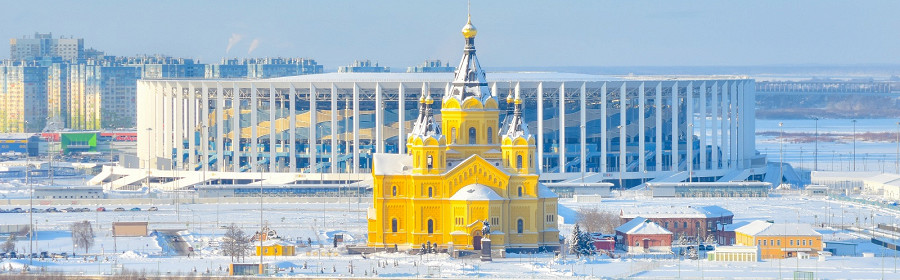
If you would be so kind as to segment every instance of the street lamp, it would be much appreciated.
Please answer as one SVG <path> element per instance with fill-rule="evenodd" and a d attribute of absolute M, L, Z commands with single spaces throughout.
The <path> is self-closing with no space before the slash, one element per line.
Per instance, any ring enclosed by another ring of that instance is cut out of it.
<path fill-rule="evenodd" d="M 784 139 L 783 132 L 784 134 L 783 126 L 783 122 L 779 122 L 780 132 L 780 158 L 779 169 L 780 173 L 778 180 L 778 186 L 776 186 L 776 188 L 780 186 L 783 182 L 784 162 Z"/>
<path fill-rule="evenodd" d="M 814 166 L 813 171 L 817 171 L 818 161 L 818 122 L 819 118 L 818 117 L 814 117 L 815 123 L 815 139 L 814 158 Z"/>
<path fill-rule="evenodd" d="M 897 122 L 897 137 L 896 144 L 897 142 L 896 162 L 895 161 L 896 168 L 896 173 L 900 175 L 900 122 Z"/>
<path fill-rule="evenodd" d="M 30 222 L 29 227 L 29 267 L 33 266 L 33 240 L 34 230 L 33 209 L 34 211 L 33 203 L 33 199 L 34 191 L 32 182 L 30 180 L 29 168 L 30 166 L 30 155 L 28 150 L 28 146 L 26 143 L 25 152 L 26 161 L 25 172 L 25 179 L 26 183 L 29 187 L 29 218 Z M 25 120 L 23 124 L 27 127 L 29 121 Z M 52 171 L 52 165 L 51 167 L 51 173 Z"/>
<path fill-rule="evenodd" d="M 152 153 L 151 152 L 151 146 L 152 138 L 150 134 L 152 132 L 152 128 L 149 127 L 146 129 L 147 133 L 147 154 L 148 152 L 147 161 L 147 175 L 145 180 L 148 190 L 150 187 L 150 169 Z"/>
<path fill-rule="evenodd" d="M 259 266 L 259 274 L 262 275 L 263 273 L 263 242 L 262 240 L 264 228 L 263 213 L 263 172 L 262 167 L 263 163 L 258 162 L 257 165 L 258 165 L 257 169 L 260 174 L 260 191 L 259 195 L 260 217 L 260 231 L 257 237 L 259 241 L 259 255 L 260 259 Z"/>
<path fill-rule="evenodd" d="M 853 125 L 853 133 L 852 137 L 853 141 L 853 147 L 852 162 L 852 166 L 851 171 L 856 171 L 856 126 L 857 120 L 853 119 L 852 121 Z"/>

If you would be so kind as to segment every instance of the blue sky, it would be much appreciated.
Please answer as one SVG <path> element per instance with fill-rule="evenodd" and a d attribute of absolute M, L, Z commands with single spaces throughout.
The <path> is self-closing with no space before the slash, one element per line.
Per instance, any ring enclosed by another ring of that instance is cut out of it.
<path fill-rule="evenodd" d="M 900 1 L 472 1 L 473 22 L 479 30 L 477 45 L 482 65 L 500 67 L 609 66 L 698 66 L 832 64 L 900 64 Z M 0 22 L 0 38 L 30 36 L 36 31 L 85 38 L 86 46 L 104 50 L 113 55 L 160 54 L 197 58 L 204 62 L 215 62 L 224 57 L 296 56 L 313 58 L 330 68 L 348 64 L 355 59 L 368 58 L 387 66 L 400 67 L 415 65 L 427 58 L 440 59 L 456 64 L 463 47 L 460 29 L 465 22 L 466 1 L 57 1 L 25 0 L 5 3 Z M 0 58 L 8 58 L 8 44 L 0 45 Z M 241 37 L 226 54 L 229 39 Z M 249 52 L 255 39 L 257 48 Z"/>

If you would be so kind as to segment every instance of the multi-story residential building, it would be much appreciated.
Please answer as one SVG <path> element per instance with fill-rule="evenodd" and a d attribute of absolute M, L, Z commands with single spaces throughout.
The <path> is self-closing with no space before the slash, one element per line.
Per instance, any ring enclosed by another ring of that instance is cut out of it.
<path fill-rule="evenodd" d="M 315 60 L 304 58 L 252 58 L 250 59 L 231 59 L 223 60 L 221 64 L 210 64 L 205 66 L 205 78 L 267 78 L 323 73 L 323 65 L 318 65 Z"/>
<path fill-rule="evenodd" d="M 95 130 L 111 128 L 134 127 L 136 116 L 136 88 L 137 80 L 141 78 L 141 67 L 113 65 L 107 64 L 79 64 L 70 66 L 68 106 L 68 121 L 66 127 L 73 129 Z"/>
<path fill-rule="evenodd" d="M 441 60 L 425 60 L 423 64 L 413 67 L 407 67 L 407 73 L 445 73 L 454 72 L 455 68 L 450 66 L 449 63 L 443 64 Z"/>
<path fill-rule="evenodd" d="M 390 67 L 385 67 L 379 66 L 377 62 L 373 63 L 372 61 L 368 60 L 356 60 L 351 64 L 347 66 L 342 66 L 338 68 L 338 73 L 386 73 L 390 72 Z"/>
<path fill-rule="evenodd" d="M 65 60 L 74 60 L 84 58 L 84 43 L 82 38 L 52 38 L 52 33 L 40 34 L 42 33 L 35 33 L 34 38 L 16 38 L 10 39 L 10 60 L 30 60 L 48 57 L 60 57 Z"/>
<path fill-rule="evenodd" d="M 2 63 L 0 67 L 0 132 L 37 132 L 43 129 L 47 121 L 48 83 L 47 67 L 42 67 L 34 63 L 22 64 Z"/>

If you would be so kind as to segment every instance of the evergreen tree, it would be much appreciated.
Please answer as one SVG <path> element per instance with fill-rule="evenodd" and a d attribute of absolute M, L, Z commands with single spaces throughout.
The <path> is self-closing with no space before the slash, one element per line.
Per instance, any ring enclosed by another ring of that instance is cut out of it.
<path fill-rule="evenodd" d="M 589 234 L 580 230 L 579 224 L 576 223 L 573 229 L 570 240 L 570 253 L 574 254 L 579 257 L 586 255 L 592 255 L 594 252 L 593 247 L 591 243 Z"/>

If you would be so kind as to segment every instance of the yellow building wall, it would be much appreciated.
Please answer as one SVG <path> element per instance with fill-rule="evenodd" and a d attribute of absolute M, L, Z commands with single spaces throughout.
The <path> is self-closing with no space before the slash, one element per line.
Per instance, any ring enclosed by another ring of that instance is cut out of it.
<path fill-rule="evenodd" d="M 256 251 L 255 253 L 258 257 L 260 254 L 261 247 L 263 252 L 262 252 L 264 256 L 295 256 L 295 246 L 286 245 L 288 246 L 282 245 L 272 245 L 270 246 L 256 246 Z"/>
<path fill-rule="evenodd" d="M 789 252 L 782 249 L 801 248 L 810 248 L 811 252 L 805 252 L 812 256 L 817 256 L 818 252 L 823 249 L 821 236 L 753 236 L 738 232 L 735 234 L 736 243 L 747 246 L 756 246 L 760 248 L 760 257 L 763 259 L 783 259 L 788 257 Z M 797 252 L 790 252 L 792 258 L 797 256 Z M 805 245 L 803 241 L 806 241 Z"/>

